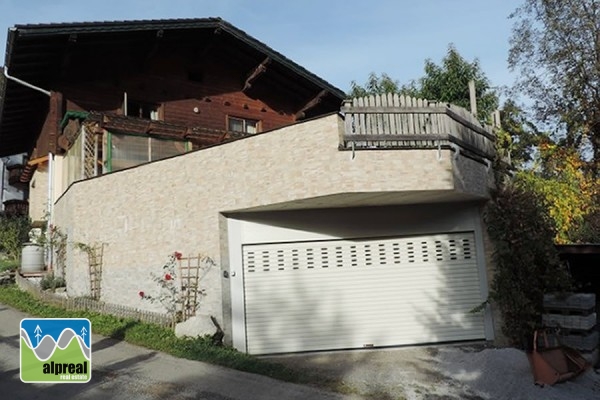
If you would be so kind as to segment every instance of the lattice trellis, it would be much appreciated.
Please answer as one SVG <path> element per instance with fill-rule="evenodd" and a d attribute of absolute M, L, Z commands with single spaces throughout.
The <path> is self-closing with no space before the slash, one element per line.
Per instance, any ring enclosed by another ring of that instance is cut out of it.
<path fill-rule="evenodd" d="M 214 261 L 209 257 L 202 255 L 191 257 L 184 257 L 180 258 L 178 263 L 181 288 L 181 316 L 184 321 L 195 315 L 199 305 L 200 297 L 205 294 L 205 291 L 199 287 L 200 282 L 214 264 Z"/>
<path fill-rule="evenodd" d="M 84 139 L 82 144 L 83 158 L 83 162 L 82 166 L 83 170 L 83 178 L 86 179 L 91 178 L 98 175 L 98 152 L 99 148 L 97 135 L 90 130 L 84 127 Z"/>
<path fill-rule="evenodd" d="M 98 244 L 93 246 L 88 246 L 84 249 L 88 255 L 89 274 L 90 284 L 90 297 L 97 300 L 101 298 L 102 265 L 103 261 L 103 256 L 104 244 Z"/>

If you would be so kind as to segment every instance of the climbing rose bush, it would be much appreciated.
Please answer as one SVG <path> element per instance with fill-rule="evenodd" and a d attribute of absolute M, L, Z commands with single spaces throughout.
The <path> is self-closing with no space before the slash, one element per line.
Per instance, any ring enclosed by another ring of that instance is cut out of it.
<path fill-rule="evenodd" d="M 141 299 L 155 303 L 161 303 L 171 318 L 173 326 L 178 322 L 181 322 L 183 318 L 183 310 L 196 310 L 198 306 L 198 297 L 205 295 L 204 290 L 197 287 L 183 287 L 181 280 L 177 273 L 177 267 L 178 261 L 182 259 L 182 253 L 178 252 L 174 252 L 169 256 L 167 262 L 163 265 L 161 273 L 152 273 L 152 280 L 157 283 L 158 291 L 157 295 L 151 295 L 142 290 L 138 291 L 138 295 Z M 209 268 L 215 265 L 214 261 L 208 256 L 204 256 L 200 260 L 205 266 Z"/>
<path fill-rule="evenodd" d="M 152 303 L 159 303 L 163 305 L 174 324 L 180 319 L 178 314 L 180 313 L 179 308 L 183 300 L 181 290 L 181 286 L 177 279 L 176 269 L 178 260 L 182 259 L 182 254 L 178 252 L 174 252 L 169 256 L 167 262 L 163 265 L 161 274 L 152 273 L 153 281 L 157 283 L 158 287 L 158 295 L 150 295 L 143 291 L 138 292 L 139 297 Z"/>

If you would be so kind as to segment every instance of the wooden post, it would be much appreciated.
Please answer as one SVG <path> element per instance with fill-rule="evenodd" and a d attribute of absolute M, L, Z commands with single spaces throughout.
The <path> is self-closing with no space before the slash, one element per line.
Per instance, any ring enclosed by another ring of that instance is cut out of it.
<path fill-rule="evenodd" d="M 477 115 L 477 104 L 475 87 L 475 83 L 474 79 L 469 81 L 469 86 L 470 102 L 471 114 L 476 117 Z"/>

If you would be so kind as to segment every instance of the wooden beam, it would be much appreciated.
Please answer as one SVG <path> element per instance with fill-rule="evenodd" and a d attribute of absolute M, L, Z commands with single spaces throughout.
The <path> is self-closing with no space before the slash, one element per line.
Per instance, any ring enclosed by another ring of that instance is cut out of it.
<path fill-rule="evenodd" d="M 245 92 L 251 88 L 254 81 L 261 75 L 265 73 L 267 69 L 267 65 L 271 62 L 271 58 L 267 57 L 252 71 L 248 75 L 244 83 L 243 87 L 242 92 Z"/>
<path fill-rule="evenodd" d="M 45 162 L 48 160 L 48 155 L 46 155 L 44 156 L 32 159 L 27 162 L 27 165 L 32 166 Z"/>
<path fill-rule="evenodd" d="M 305 114 L 308 110 L 317 106 L 328 93 L 328 91 L 324 89 L 324 90 L 320 91 L 317 95 L 306 103 L 295 115 L 296 120 L 305 118 Z"/>

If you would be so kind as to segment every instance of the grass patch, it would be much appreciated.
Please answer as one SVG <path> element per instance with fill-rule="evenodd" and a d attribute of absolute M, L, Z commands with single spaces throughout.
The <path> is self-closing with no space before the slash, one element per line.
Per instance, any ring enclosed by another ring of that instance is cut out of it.
<path fill-rule="evenodd" d="M 151 349 L 163 352 L 182 358 L 210 363 L 242 371 L 268 376 L 277 379 L 297 383 L 314 384 L 331 389 L 335 389 L 335 382 L 324 382 L 322 378 L 290 369 L 279 364 L 264 361 L 226 346 L 220 347 L 214 346 L 208 338 L 177 338 L 171 329 L 148 323 L 106 315 L 88 311 L 69 311 L 62 308 L 46 304 L 14 285 L 0 286 L 0 303 L 8 305 L 28 314 L 39 317 L 68 318 L 88 318 L 91 322 L 94 333 L 124 341 Z"/>

